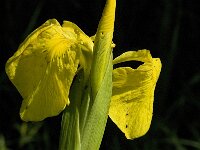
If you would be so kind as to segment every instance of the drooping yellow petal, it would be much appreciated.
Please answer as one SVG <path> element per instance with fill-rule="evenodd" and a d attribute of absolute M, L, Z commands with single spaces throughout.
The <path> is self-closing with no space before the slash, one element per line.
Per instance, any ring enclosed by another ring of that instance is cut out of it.
<path fill-rule="evenodd" d="M 133 69 L 129 67 L 121 67 L 113 70 L 113 94 L 110 105 L 109 116 L 125 135 L 128 139 L 132 139 L 137 138 L 145 134 L 148 130 L 150 126 L 152 118 L 153 108 L 154 92 L 157 81 L 160 73 L 161 67 L 161 63 L 159 58 L 152 58 L 148 50 L 141 50 L 139 51 L 130 51 L 125 53 L 118 57 L 114 60 L 114 64 L 126 61 L 131 61 L 131 60 L 144 62 L 144 64 L 140 65 L 137 69 Z"/>
<path fill-rule="evenodd" d="M 48 117 L 57 115 L 70 103 L 68 98 L 69 90 L 71 84 L 78 67 L 80 55 L 80 47 L 77 43 L 77 35 L 73 32 L 71 28 L 63 29 L 60 25 L 55 19 L 49 20 L 27 37 L 25 40 L 20 46 L 16 53 L 7 61 L 6 66 L 6 72 L 9 78 L 19 91 L 23 98 L 22 107 L 21 105 L 20 114 L 22 120 L 27 121 L 39 121 L 44 119 Z"/>

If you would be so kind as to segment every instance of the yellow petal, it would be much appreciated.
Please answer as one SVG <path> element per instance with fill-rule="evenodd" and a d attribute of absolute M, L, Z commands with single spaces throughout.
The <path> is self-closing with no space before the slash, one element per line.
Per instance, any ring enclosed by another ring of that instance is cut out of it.
<path fill-rule="evenodd" d="M 151 123 L 153 110 L 154 92 L 157 81 L 160 73 L 161 67 L 161 63 L 159 58 L 152 58 L 149 51 L 145 50 L 138 51 L 130 51 L 123 54 L 114 60 L 114 63 L 119 63 L 119 62 L 135 60 L 144 62 L 144 64 L 139 66 L 136 70 L 129 67 L 121 67 L 113 70 L 113 94 L 110 105 L 109 116 L 125 135 L 128 139 L 132 139 L 137 138 L 143 135 L 147 132 L 149 128 Z"/>
<path fill-rule="evenodd" d="M 63 29 L 58 22 L 54 19 L 49 20 L 31 34 L 25 40 L 20 46 L 16 53 L 7 61 L 6 66 L 6 72 L 9 78 L 19 91 L 23 98 L 22 107 L 21 105 L 20 114 L 22 120 L 27 121 L 39 121 L 44 119 L 47 117 L 58 115 L 69 103 L 68 95 L 70 86 L 78 67 L 80 55 L 80 48 L 77 44 L 77 35 L 72 32 L 70 28 L 66 29 Z"/>
<path fill-rule="evenodd" d="M 83 68 L 85 73 L 85 78 L 86 76 L 88 77 L 89 75 L 92 61 L 93 53 L 93 48 L 94 44 L 91 38 L 86 35 L 77 25 L 69 21 L 64 21 L 62 26 L 64 31 L 67 32 L 71 31 L 70 32 L 71 34 L 69 35 L 73 37 L 75 34 L 76 41 L 77 39 L 77 44 L 78 44 L 81 50 L 80 59 L 80 68 Z M 86 78 L 83 79 L 87 80 Z"/>
<path fill-rule="evenodd" d="M 63 27 L 63 31 L 67 32 L 69 35 L 69 31 L 71 32 L 70 36 L 74 37 L 74 34 L 76 38 L 78 43 L 79 43 L 83 51 L 87 51 L 91 53 L 93 49 L 93 45 L 94 45 L 90 37 L 89 37 L 75 24 L 69 21 L 64 21 L 62 27 Z"/>
<path fill-rule="evenodd" d="M 115 64 L 127 61 L 137 61 L 146 62 L 150 62 L 152 61 L 152 57 L 149 51 L 147 50 L 140 50 L 136 51 L 128 51 L 124 53 L 118 57 L 117 57 L 113 60 L 113 64 Z"/>

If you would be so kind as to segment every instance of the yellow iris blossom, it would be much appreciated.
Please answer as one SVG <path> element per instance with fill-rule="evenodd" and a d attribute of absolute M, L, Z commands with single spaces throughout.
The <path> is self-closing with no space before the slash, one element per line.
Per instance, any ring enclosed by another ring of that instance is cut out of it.
<path fill-rule="evenodd" d="M 93 50 L 94 44 L 92 38 L 88 37 L 80 28 L 71 22 L 65 20 L 62 27 L 55 18 L 47 21 L 41 26 L 30 34 L 20 46 L 13 56 L 6 62 L 6 73 L 11 81 L 22 95 L 23 99 L 20 111 L 20 116 L 23 121 L 40 121 L 48 117 L 55 116 L 57 115 L 65 109 L 66 105 L 70 105 L 69 94 L 71 85 L 74 77 L 82 67 L 88 77 L 90 73 L 91 65 L 93 61 Z M 154 90 L 158 79 L 161 68 L 161 63 L 159 58 L 153 58 L 148 50 L 141 50 L 137 51 L 129 51 L 114 59 L 112 64 L 115 64 L 127 61 L 140 61 L 144 63 L 135 69 L 128 67 L 120 67 L 113 70 L 113 89 L 109 112 L 108 114 L 113 121 L 125 135 L 129 139 L 137 138 L 145 134 L 149 129 L 151 122 L 153 110 Z M 103 34 L 113 29 L 112 25 L 107 24 L 98 30 Z M 107 10 L 104 14 L 109 16 L 111 10 Z M 98 84 L 97 78 L 93 77 L 93 80 Z M 111 16 L 111 21 L 114 22 L 114 16 Z M 98 67 L 94 70 L 98 71 Z"/>

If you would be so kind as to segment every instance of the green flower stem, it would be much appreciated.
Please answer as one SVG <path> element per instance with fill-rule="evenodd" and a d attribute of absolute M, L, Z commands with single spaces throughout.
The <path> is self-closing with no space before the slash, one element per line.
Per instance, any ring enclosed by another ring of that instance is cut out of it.
<path fill-rule="evenodd" d="M 101 87 L 99 89 L 98 93 L 95 98 L 95 100 L 92 99 L 89 93 L 91 88 L 84 85 L 84 76 L 84 72 L 80 72 L 77 76 L 71 88 L 70 97 L 71 102 L 69 106 L 64 110 L 63 114 L 61 131 L 60 135 L 60 139 L 59 150 L 64 150 L 68 149 L 77 150 L 95 150 L 99 149 L 105 128 L 108 115 L 108 110 L 110 102 L 110 98 L 112 93 L 112 54 L 110 58 Z"/>
<path fill-rule="evenodd" d="M 77 150 L 98 150 L 100 146 L 103 135 L 105 128 L 108 115 L 108 110 L 110 102 L 112 91 L 112 56 L 111 54 L 109 61 L 102 83 L 94 100 L 93 99 L 90 94 L 91 89 L 89 85 L 84 85 L 84 75 L 83 70 L 78 74 L 71 88 L 70 95 L 71 104 L 64 110 L 63 114 L 61 131 L 60 135 L 60 139 L 59 150 L 64 150 L 68 149 Z"/>
<path fill-rule="evenodd" d="M 63 113 L 61 127 L 59 146 L 59 150 L 79 150 L 81 149 L 80 132 L 80 127 L 79 123 L 80 115 L 80 105 L 83 92 L 84 85 L 83 84 L 84 80 L 83 79 L 83 72 L 80 72 L 77 76 L 71 88 L 71 89 L 69 97 L 71 101 L 70 105 L 64 109 Z"/>

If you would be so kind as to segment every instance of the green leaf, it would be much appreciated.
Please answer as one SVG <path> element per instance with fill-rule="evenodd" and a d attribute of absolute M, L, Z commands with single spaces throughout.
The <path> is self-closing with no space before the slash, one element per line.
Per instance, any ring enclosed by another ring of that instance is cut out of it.
<path fill-rule="evenodd" d="M 91 91 L 90 96 L 90 101 L 88 109 L 88 113 L 81 137 L 82 150 L 94 150 L 99 149 L 105 128 L 107 120 L 109 107 L 112 94 L 112 72 L 113 68 L 112 61 L 113 60 L 112 55 L 112 41 L 114 29 L 115 10 L 116 0 L 107 0 L 102 16 L 101 20 L 100 20 L 96 35 L 94 42 L 93 57 L 93 62 L 91 67 L 90 82 Z"/>
<path fill-rule="evenodd" d="M 95 98 L 93 100 L 91 97 L 91 104 L 86 121 L 82 134 L 81 143 L 82 141 L 82 150 L 95 150 L 99 149 L 100 144 L 102 139 L 105 128 L 108 115 L 108 112 L 110 101 L 112 94 L 112 56 L 111 54 L 109 63 L 107 64 L 107 68 L 101 85 L 99 88 Z"/>
<path fill-rule="evenodd" d="M 79 150 L 81 149 L 80 132 L 79 124 L 80 114 L 79 110 L 80 110 L 81 99 L 82 97 L 84 85 L 83 86 L 84 80 L 83 81 L 84 74 L 82 70 L 77 76 L 71 88 L 69 97 L 71 101 L 70 105 L 67 107 L 66 108 L 63 113 L 62 120 L 59 145 L 59 150 L 66 150 L 70 149 L 75 150 Z"/>

